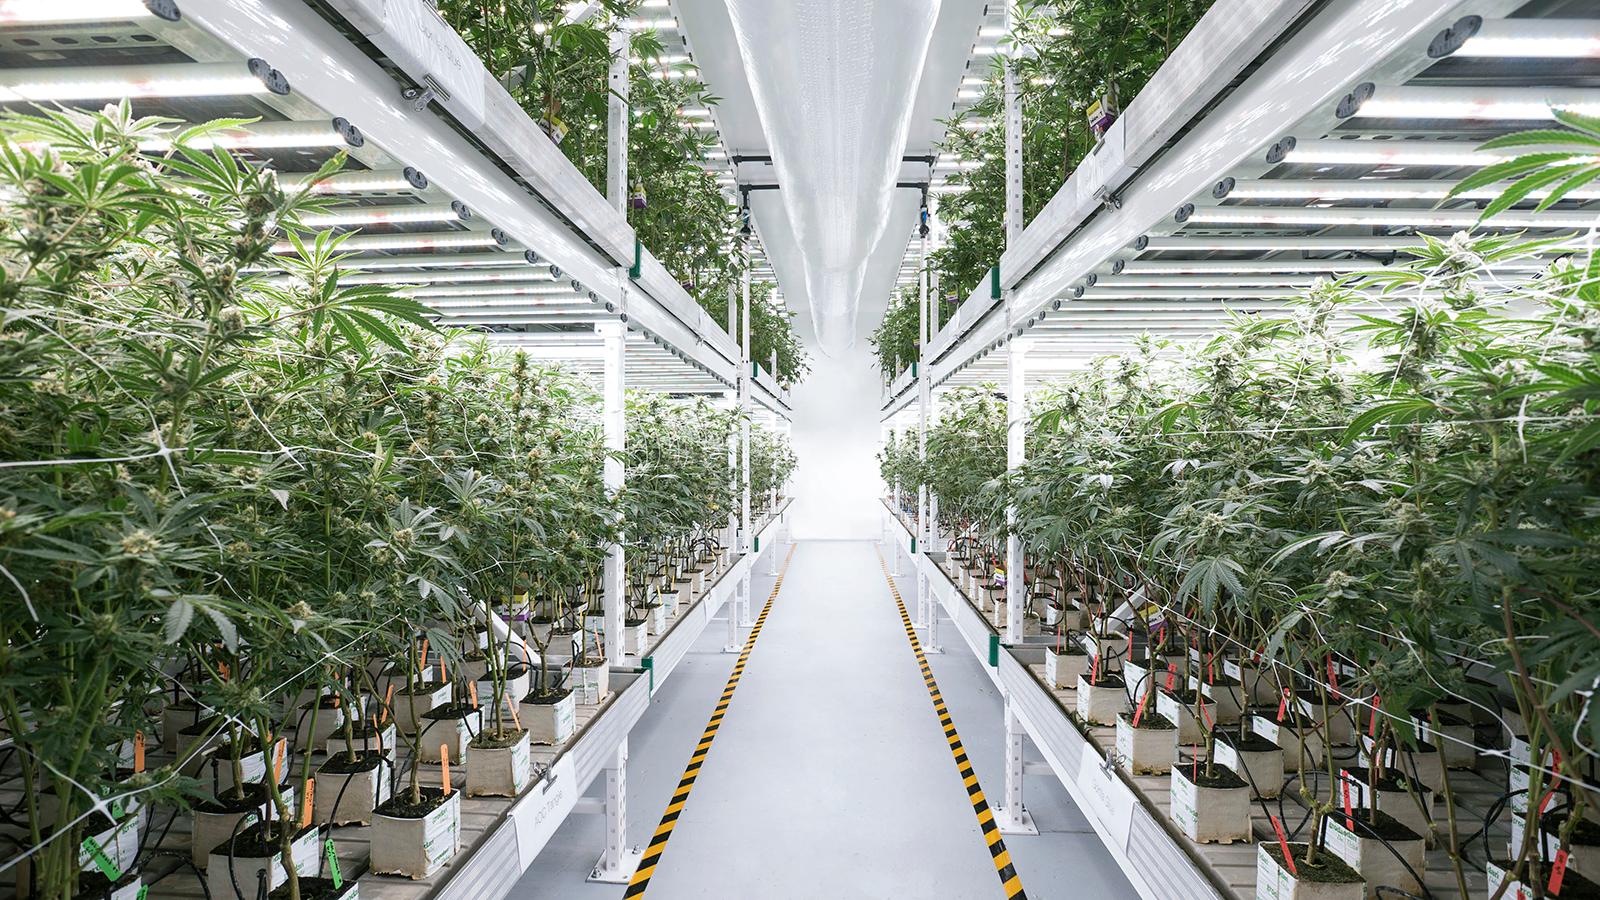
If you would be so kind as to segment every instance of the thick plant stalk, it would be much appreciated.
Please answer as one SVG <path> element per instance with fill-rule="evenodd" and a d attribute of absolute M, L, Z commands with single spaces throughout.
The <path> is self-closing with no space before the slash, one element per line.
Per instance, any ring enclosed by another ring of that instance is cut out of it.
<path fill-rule="evenodd" d="M 1435 746 L 1442 774 L 1442 787 L 1445 799 L 1446 817 L 1449 841 L 1448 850 L 1458 888 L 1463 898 L 1467 897 L 1467 885 L 1462 863 L 1455 800 L 1452 793 L 1451 784 L 1444 746 L 1444 736 L 1442 727 L 1436 727 L 1436 737 Z M 1436 726 L 1440 726 L 1440 715 L 1437 702 L 1430 705 L 1430 718 Z"/>

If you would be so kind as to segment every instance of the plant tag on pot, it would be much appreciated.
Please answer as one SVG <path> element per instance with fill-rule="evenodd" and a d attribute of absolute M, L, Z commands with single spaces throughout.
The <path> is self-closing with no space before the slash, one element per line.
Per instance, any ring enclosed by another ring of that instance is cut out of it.
<path fill-rule="evenodd" d="M 1196 834 L 1198 829 L 1198 810 L 1196 786 L 1180 773 L 1180 766 L 1175 766 L 1171 777 L 1170 804 L 1170 816 L 1175 825 L 1187 834 Z"/>
<path fill-rule="evenodd" d="M 91 862 L 113 883 L 121 878 L 121 873 L 94 835 L 83 839 L 80 857 L 80 865 Z"/>
<path fill-rule="evenodd" d="M 1257 900 L 1291 900 L 1295 879 L 1266 852 L 1267 843 L 1258 844 L 1257 863 L 1256 896 Z"/>
<path fill-rule="evenodd" d="M 1243 681 L 1242 669 L 1239 663 L 1232 661 L 1224 660 L 1223 665 L 1223 672 L 1226 677 L 1242 683 Z"/>
<path fill-rule="evenodd" d="M 1156 699 L 1156 712 L 1171 722 L 1178 725 L 1181 721 L 1181 705 L 1177 699 L 1168 693 L 1159 692 Z"/>
<path fill-rule="evenodd" d="M 1046 655 L 1045 667 L 1046 671 L 1046 680 L 1049 686 L 1053 689 L 1058 685 L 1058 654 L 1052 650 L 1047 650 Z"/>
<path fill-rule="evenodd" d="M 1260 737 L 1278 744 L 1280 725 L 1269 717 L 1254 715 L 1249 718 L 1249 732 Z"/>
<path fill-rule="evenodd" d="M 459 838 L 459 827 L 460 793 L 456 792 L 451 794 L 447 801 L 428 815 L 424 822 L 423 844 L 426 870 L 431 872 L 454 855 Z"/>
<path fill-rule="evenodd" d="M 1238 764 L 1237 750 L 1225 740 L 1219 739 L 1214 743 L 1214 756 L 1216 763 L 1236 772 L 1243 771 Z"/>
<path fill-rule="evenodd" d="M 336 890 L 341 889 L 344 881 L 341 867 L 334 840 L 330 838 L 325 841 L 324 852 L 330 877 Z"/>
<path fill-rule="evenodd" d="M 526 736 L 511 748 L 510 761 L 514 791 L 519 794 L 527 785 L 531 778 L 531 763 L 529 741 Z"/>

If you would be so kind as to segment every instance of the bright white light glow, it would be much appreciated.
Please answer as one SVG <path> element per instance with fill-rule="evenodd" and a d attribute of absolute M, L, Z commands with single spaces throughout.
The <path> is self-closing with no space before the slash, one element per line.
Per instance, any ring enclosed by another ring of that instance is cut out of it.
<path fill-rule="evenodd" d="M 0 24 L 141 19 L 152 15 L 140 0 L 0 0 Z"/>
<path fill-rule="evenodd" d="M 304 213 L 300 218 L 303 225 L 310 228 L 444 222 L 460 221 L 463 217 L 460 212 L 447 205 L 393 205 L 330 210 L 325 212 Z"/>
<path fill-rule="evenodd" d="M 1444 200 L 1453 182 L 1373 179 L 1331 181 L 1265 180 L 1238 181 L 1228 195 L 1228 199 L 1367 200 Z M 1491 186 L 1455 195 L 1467 199 L 1493 199 L 1503 191 L 1504 186 Z M 1600 189 L 1585 190 L 1579 189 L 1564 195 L 1575 200 L 1600 199 Z M 1549 196 L 1549 191 L 1534 191 L 1528 195 L 1532 201 Z"/>
<path fill-rule="evenodd" d="M 450 233 L 385 235 L 360 235 L 348 238 L 339 245 L 342 252 L 369 252 L 414 249 L 448 249 L 498 246 L 498 242 L 490 234 L 474 232 L 454 232 Z M 291 254 L 296 251 L 290 242 L 281 242 L 274 245 L 271 252 L 279 254 Z M 441 258 L 441 265 L 451 264 L 446 260 Z M 368 265 L 364 260 L 360 265 Z"/>
<path fill-rule="evenodd" d="M 1379 86 L 1372 98 L 1366 101 L 1354 116 L 1360 118 L 1442 119 L 1536 120 L 1552 120 L 1551 106 L 1591 115 L 1600 113 L 1600 91 L 1564 88 L 1406 87 Z"/>
<path fill-rule="evenodd" d="M 480 286 L 467 285 L 454 287 L 447 286 L 424 287 L 397 291 L 403 295 L 419 299 L 427 298 L 516 297 L 562 297 L 572 302 L 579 302 L 569 287 L 544 285 L 523 285 L 498 287 L 488 290 Z M 581 302 L 588 304 L 587 298 L 581 298 Z M 442 308 L 451 304 L 438 304 Z"/>
<path fill-rule="evenodd" d="M 1528 151 L 1522 148 L 1505 151 L 1478 151 L 1472 143 L 1451 144 L 1434 141 L 1306 140 L 1298 143 L 1295 149 L 1286 154 L 1283 161 L 1289 164 L 1373 165 L 1378 166 L 1486 166 Z M 1592 162 L 1598 158 L 1584 158 Z"/>
<path fill-rule="evenodd" d="M 267 93 L 267 88 L 261 80 L 248 72 L 243 63 L 202 64 L 197 63 L 118 67 L 77 67 L 42 69 L 16 69 L 0 73 L 0 102 L 34 101 L 38 102 L 150 97 L 154 98 L 216 96 Z"/>
<path fill-rule="evenodd" d="M 1479 223 L 1479 210 L 1340 209 L 1324 208 L 1207 207 L 1196 210 L 1188 219 L 1188 223 L 1234 225 L 1294 225 L 1321 226 L 1340 225 L 1439 228 L 1471 228 Z M 1506 211 L 1492 217 L 1482 224 L 1495 227 L 1569 228 L 1594 226 L 1600 219 L 1594 212 L 1541 212 Z"/>
<path fill-rule="evenodd" d="M 1477 34 L 1452 55 L 1461 57 L 1585 58 L 1600 56 L 1600 22 L 1591 19 L 1503 19 L 1484 21 Z"/>
<path fill-rule="evenodd" d="M 348 146 L 344 136 L 325 121 L 288 122 L 263 122 L 192 138 L 187 145 L 200 151 L 218 148 L 233 149 L 266 149 L 336 147 Z M 165 152 L 171 148 L 173 142 L 167 138 L 140 141 L 139 148 L 142 152 Z"/>
<path fill-rule="evenodd" d="M 402 191 L 413 192 L 418 190 L 399 170 L 379 170 L 375 171 L 349 172 L 338 173 L 312 185 L 312 192 L 320 194 L 357 193 L 392 191 Z M 286 191 L 298 191 L 305 187 L 311 176 L 302 174 L 289 174 L 279 173 L 277 177 L 279 187 Z"/>

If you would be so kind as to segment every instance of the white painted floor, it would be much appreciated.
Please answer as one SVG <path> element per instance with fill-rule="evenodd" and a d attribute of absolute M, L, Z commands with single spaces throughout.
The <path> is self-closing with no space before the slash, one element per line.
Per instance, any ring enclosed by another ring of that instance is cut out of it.
<path fill-rule="evenodd" d="M 871 542 L 809 541 L 798 544 L 787 575 L 709 755 L 647 891 L 646 900 L 805 898 L 935 898 L 1004 896 Z M 633 735 L 628 782 L 629 842 L 643 846 L 654 830 L 732 670 L 735 656 L 722 653 L 726 621 L 714 622 L 655 698 Z M 1005 838 L 1027 896 L 1036 900 L 1133 900 L 1135 894 L 1058 782 L 1037 776 L 1028 781 L 1026 803 L 1042 834 Z M 964 644 L 951 643 L 951 653 L 929 656 L 932 670 L 987 796 L 993 802 L 1003 789 L 1003 709 L 1000 696 Z M 624 887 L 584 883 L 603 846 L 603 816 L 573 815 L 513 890 L 511 898 L 617 898 Z M 753 616 L 771 593 L 772 577 L 753 579 Z M 940 632 L 947 643 L 961 639 L 948 620 Z M 914 598 L 911 578 L 897 579 L 903 597 Z"/>

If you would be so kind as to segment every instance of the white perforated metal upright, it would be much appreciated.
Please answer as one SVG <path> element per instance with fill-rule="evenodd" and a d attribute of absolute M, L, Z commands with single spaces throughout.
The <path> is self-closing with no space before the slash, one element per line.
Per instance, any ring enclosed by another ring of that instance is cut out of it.
<path fill-rule="evenodd" d="M 1014 246 L 1024 231 L 1022 151 L 1022 119 L 1015 61 L 1008 53 L 1004 67 L 1006 168 L 1006 241 L 1008 247 Z M 1017 339 L 1008 329 L 1008 356 L 1007 468 L 1019 468 L 1024 461 L 1027 418 L 1025 354 L 1031 343 Z M 1006 641 L 1012 644 L 1021 643 L 1023 629 L 1023 609 L 1027 598 L 1024 557 L 1020 540 L 1015 534 L 1016 510 L 1007 506 L 1006 595 L 1007 605 Z M 1007 290 L 1004 297 L 1009 330 L 1018 325 L 1013 314 L 1013 291 Z M 1015 22 L 1015 0 L 1006 0 L 1006 31 L 1011 32 Z"/>
<path fill-rule="evenodd" d="M 606 837 L 605 851 L 588 878 L 590 882 L 628 883 L 642 858 L 642 849 L 628 847 L 626 827 L 627 818 L 626 801 L 627 794 L 626 767 L 628 756 L 628 740 L 624 737 L 603 769 L 604 787 L 604 810 Z"/>
<path fill-rule="evenodd" d="M 747 237 L 743 246 L 744 271 L 742 277 L 742 320 L 740 324 L 741 374 L 739 378 L 741 474 L 742 485 L 741 500 L 741 552 L 747 554 L 753 552 L 754 540 L 751 518 L 752 495 L 751 490 L 751 416 L 753 411 L 752 386 L 754 379 L 754 367 L 751 354 L 751 298 L 750 245 Z M 746 567 L 741 582 L 742 602 L 739 607 L 741 625 L 751 625 L 751 602 L 749 586 L 750 567 Z"/>
<path fill-rule="evenodd" d="M 935 227 L 936 196 L 925 191 L 926 216 L 920 238 L 919 267 L 919 358 L 917 366 L 918 408 L 918 458 L 925 461 L 931 396 L 931 389 L 923 354 L 931 344 L 935 305 L 930 302 L 930 275 L 927 263 L 932 232 Z M 918 488 L 915 551 L 925 554 L 931 550 L 930 497 L 927 485 L 921 482 Z M 930 608 L 929 582 L 918 564 L 918 625 L 926 625 L 934 613 Z"/>
<path fill-rule="evenodd" d="M 611 35 L 610 44 L 611 63 L 608 78 L 609 95 L 608 122 L 607 199 L 614 208 L 624 212 L 629 199 L 629 105 L 630 33 L 625 29 L 620 29 Z"/>
<path fill-rule="evenodd" d="M 603 338 L 604 348 L 603 401 L 603 427 L 606 455 L 603 471 L 604 486 L 613 497 L 623 490 L 625 475 L 621 457 L 625 444 L 625 367 L 626 327 L 620 320 L 603 320 L 595 324 L 596 332 Z M 626 596 L 624 547 L 620 541 L 609 548 L 603 567 L 604 657 L 615 665 L 622 659 Z M 619 280 L 626 281 L 626 270 L 619 269 Z"/>
<path fill-rule="evenodd" d="M 1037 835 L 1039 831 L 1024 806 L 1024 740 L 1026 733 L 1011 703 L 1011 699 L 1007 695 L 1005 708 L 1006 752 L 1004 799 L 997 816 L 1000 831 L 1005 834 Z"/>

